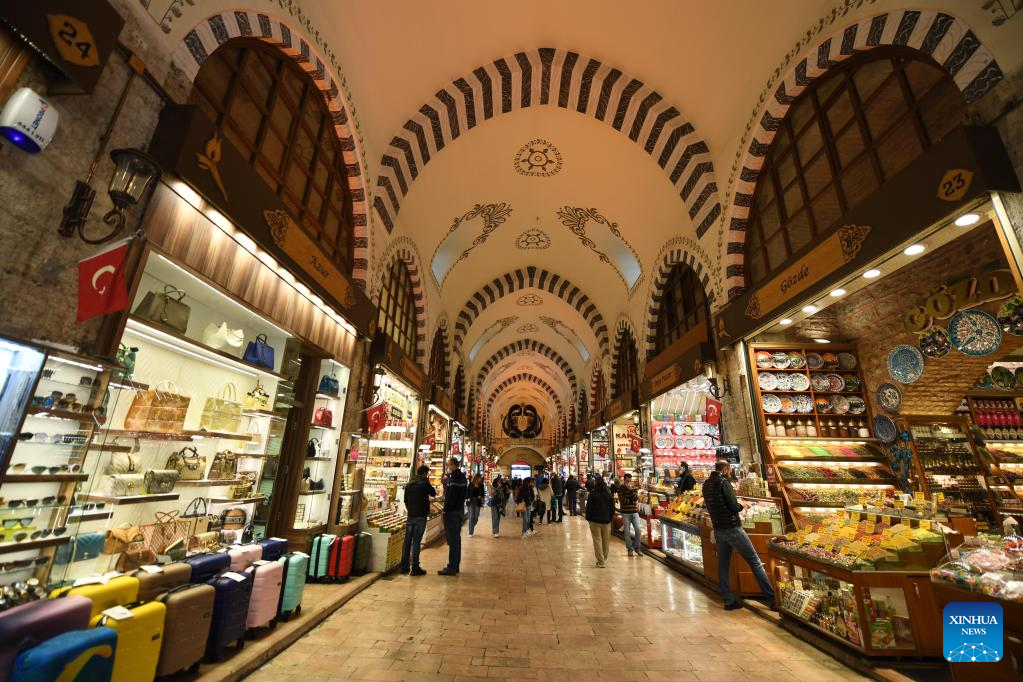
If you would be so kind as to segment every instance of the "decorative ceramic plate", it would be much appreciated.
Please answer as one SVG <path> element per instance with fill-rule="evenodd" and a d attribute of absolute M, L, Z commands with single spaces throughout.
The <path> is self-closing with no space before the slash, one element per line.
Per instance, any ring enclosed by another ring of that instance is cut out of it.
<path fill-rule="evenodd" d="M 953 346 L 962 353 L 971 356 L 984 356 L 992 353 L 999 348 L 1001 343 L 1002 329 L 997 319 L 991 315 L 981 310 L 968 310 L 959 312 L 952 316 L 948 324 L 949 338 Z"/>
<path fill-rule="evenodd" d="M 912 346 L 904 344 L 897 346 L 890 351 L 887 357 L 887 368 L 892 378 L 903 384 L 911 384 L 918 380 L 924 371 L 924 360 L 920 351 Z"/>
<path fill-rule="evenodd" d="M 777 389 L 777 376 L 771 372 L 758 373 L 758 384 L 761 390 L 771 391 Z"/>
<path fill-rule="evenodd" d="M 681 423 L 676 423 L 673 428 L 673 433 L 676 435 L 685 435 L 685 424 Z"/>
<path fill-rule="evenodd" d="M 789 357 L 787 353 L 781 352 L 776 352 L 772 354 L 772 367 L 776 369 L 786 369 L 789 365 Z"/>
<path fill-rule="evenodd" d="M 779 373 L 776 378 L 777 380 L 777 390 L 785 391 L 792 390 L 793 385 L 792 382 L 792 374 L 786 373 Z"/>
<path fill-rule="evenodd" d="M 852 396 L 848 398 L 850 408 L 850 414 L 857 415 L 863 414 L 866 410 L 866 405 L 864 400 L 857 396 Z"/>
<path fill-rule="evenodd" d="M 765 412 L 770 413 L 776 413 L 781 411 L 781 402 L 779 396 L 772 394 L 761 395 L 762 406 Z"/>
<path fill-rule="evenodd" d="M 832 404 L 830 399 L 825 397 L 817 397 L 814 402 L 817 412 L 823 414 L 830 413 L 832 410 Z"/>
<path fill-rule="evenodd" d="M 671 428 L 666 425 L 660 425 L 657 430 L 657 434 L 662 436 L 671 434 Z"/>
<path fill-rule="evenodd" d="M 1023 336 L 1023 297 L 1017 295 L 1004 302 L 1000 308 L 997 318 L 1004 332 L 1015 335 Z"/>
<path fill-rule="evenodd" d="M 845 392 L 852 392 L 859 391 L 861 387 L 861 380 L 854 376 L 848 376 L 844 377 L 845 383 Z"/>
<path fill-rule="evenodd" d="M 810 376 L 811 383 L 814 391 L 821 392 L 830 390 L 830 381 L 827 374 L 815 373 Z"/>
<path fill-rule="evenodd" d="M 791 386 L 793 390 L 800 391 L 804 391 L 808 389 L 810 385 L 808 377 L 804 374 L 795 373 L 791 375 Z"/>
<path fill-rule="evenodd" d="M 829 390 L 833 392 L 842 392 L 845 388 L 845 381 L 839 374 L 828 374 L 827 376 L 829 383 Z"/>
<path fill-rule="evenodd" d="M 946 329 L 938 326 L 932 326 L 922 332 L 920 335 L 918 344 L 923 354 L 927 357 L 935 359 L 940 359 L 950 352 L 952 345 L 948 337 L 948 333 Z"/>
<path fill-rule="evenodd" d="M 676 436 L 674 439 L 674 444 L 675 448 L 685 448 L 685 443 L 687 439 L 683 436 Z"/>
<path fill-rule="evenodd" d="M 1019 389 L 1023 389 L 1023 367 L 1021 367 L 1016 369 L 1014 374 L 1015 378 L 1016 388 Z"/>
<path fill-rule="evenodd" d="M 1011 370 L 1002 366 L 996 366 L 991 369 L 992 379 L 996 387 L 1002 390 L 1013 390 L 1015 385 L 1015 376 Z"/>
<path fill-rule="evenodd" d="M 879 386 L 876 394 L 878 402 L 884 410 L 894 413 L 898 411 L 902 401 L 902 395 L 901 391 L 897 385 L 890 383 L 884 383 Z"/>
<path fill-rule="evenodd" d="M 845 352 L 838 353 L 838 363 L 839 369 L 847 371 L 854 370 L 857 365 L 857 360 L 851 353 Z"/>
<path fill-rule="evenodd" d="M 848 399 L 843 396 L 833 396 L 832 402 L 834 406 L 834 410 L 836 414 L 847 414 L 850 410 L 850 403 Z"/>
<path fill-rule="evenodd" d="M 814 404 L 810 396 L 806 394 L 800 394 L 793 396 L 796 404 L 796 411 L 803 414 L 807 414 L 813 412 Z"/>
<path fill-rule="evenodd" d="M 690 423 L 685 423 L 683 426 L 683 433 L 687 435 L 691 435 L 696 433 L 696 429 L 694 424 Z"/>
<path fill-rule="evenodd" d="M 895 441 L 897 434 L 897 429 L 893 420 L 886 415 L 880 415 L 874 417 L 873 423 L 875 434 L 880 441 L 884 443 L 891 443 Z"/>
<path fill-rule="evenodd" d="M 773 359 L 771 353 L 764 351 L 757 351 L 755 355 L 756 364 L 759 369 L 769 369 L 772 367 Z"/>
<path fill-rule="evenodd" d="M 975 388 L 984 389 L 990 389 L 994 387 L 993 379 L 990 372 L 985 372 L 980 379 L 975 382 Z"/>
<path fill-rule="evenodd" d="M 837 369 L 839 366 L 839 362 L 838 355 L 834 353 L 823 353 L 822 357 L 823 363 L 823 367 L 826 369 Z"/>
<path fill-rule="evenodd" d="M 691 437 L 688 437 L 684 439 L 682 447 L 686 449 L 694 449 L 695 439 Z"/>
<path fill-rule="evenodd" d="M 801 369 L 806 366 L 806 362 L 805 358 L 801 355 L 793 352 L 794 353 L 789 353 L 789 363 L 788 367 L 791 369 Z"/>
<path fill-rule="evenodd" d="M 655 438 L 655 443 L 658 448 L 662 449 L 666 449 L 672 447 L 673 442 L 673 438 L 669 436 L 659 436 Z"/>
<path fill-rule="evenodd" d="M 782 412 L 791 413 L 795 411 L 795 402 L 792 397 L 787 395 L 784 395 L 780 397 L 781 408 Z"/>
<path fill-rule="evenodd" d="M 806 357 L 807 365 L 810 369 L 818 369 L 822 368 L 824 363 L 823 359 L 821 355 L 815 352 L 809 352 Z"/>

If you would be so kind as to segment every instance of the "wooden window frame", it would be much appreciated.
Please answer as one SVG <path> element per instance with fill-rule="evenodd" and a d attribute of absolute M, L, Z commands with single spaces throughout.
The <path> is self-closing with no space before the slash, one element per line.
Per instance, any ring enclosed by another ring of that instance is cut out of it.
<path fill-rule="evenodd" d="M 411 277 L 404 262 L 396 258 L 383 279 L 378 305 L 378 328 L 386 334 L 411 358 L 416 358 L 416 321 L 414 299 Z"/>
<path fill-rule="evenodd" d="M 616 360 L 616 368 L 613 386 L 613 393 L 615 397 L 619 396 L 638 385 L 638 351 L 636 343 L 631 333 L 626 329 L 622 329 L 619 333 Z"/>
<path fill-rule="evenodd" d="M 702 283 L 694 270 L 685 263 L 677 263 L 673 267 L 666 280 L 661 296 L 655 328 L 654 355 L 659 354 L 692 329 L 701 323 L 709 320 L 709 306 L 705 290 Z"/>

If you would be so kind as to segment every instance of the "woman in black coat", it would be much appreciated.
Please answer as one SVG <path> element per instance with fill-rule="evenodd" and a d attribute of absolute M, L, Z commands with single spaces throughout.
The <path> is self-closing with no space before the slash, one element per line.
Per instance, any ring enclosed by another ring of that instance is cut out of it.
<path fill-rule="evenodd" d="M 612 497 L 606 483 L 602 477 L 595 477 L 593 490 L 588 495 L 585 512 L 585 518 L 589 523 L 596 561 L 596 566 L 603 569 L 606 565 L 606 560 L 608 555 L 614 506 Z"/>

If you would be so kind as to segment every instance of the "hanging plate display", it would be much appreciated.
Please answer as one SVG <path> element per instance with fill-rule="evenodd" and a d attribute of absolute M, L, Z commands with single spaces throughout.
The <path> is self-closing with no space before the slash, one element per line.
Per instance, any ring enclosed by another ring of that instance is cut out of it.
<path fill-rule="evenodd" d="M 1001 366 L 996 366 L 991 369 L 992 380 L 995 386 L 1000 389 L 1009 391 L 1014 389 L 1015 385 L 1015 377 L 1011 369 Z"/>
<path fill-rule="evenodd" d="M 834 396 L 832 400 L 835 413 L 843 415 L 848 413 L 851 407 L 848 399 L 843 396 Z"/>
<path fill-rule="evenodd" d="M 810 382 L 808 378 L 805 374 L 800 374 L 796 373 L 791 375 L 791 386 L 793 390 L 799 391 L 803 391 L 808 389 L 810 385 Z"/>
<path fill-rule="evenodd" d="M 944 357 L 950 352 L 952 345 L 949 339 L 947 330 L 938 326 L 932 326 L 922 332 L 920 335 L 918 344 L 924 356 L 931 358 L 936 359 Z"/>
<path fill-rule="evenodd" d="M 772 394 L 768 394 L 761 397 L 762 406 L 765 412 L 770 413 L 776 413 L 781 411 L 781 399 L 776 395 Z"/>
<path fill-rule="evenodd" d="M 818 373 L 816 373 L 811 375 L 810 379 L 814 391 L 821 392 L 830 390 L 830 381 L 827 375 Z"/>
<path fill-rule="evenodd" d="M 772 367 L 773 359 L 771 353 L 764 351 L 757 351 L 755 355 L 756 362 L 758 369 L 769 369 Z"/>
<path fill-rule="evenodd" d="M 845 377 L 845 392 L 855 392 L 860 390 L 861 384 L 860 379 L 854 376 Z"/>
<path fill-rule="evenodd" d="M 1003 303 L 998 312 L 997 319 L 1002 328 L 1003 332 L 1019 336 L 1023 336 L 1023 297 L 1016 295 Z"/>
<path fill-rule="evenodd" d="M 890 351 L 887 358 L 887 368 L 892 378 L 903 384 L 911 384 L 918 380 L 924 371 L 924 361 L 921 352 L 913 346 L 903 344 L 897 346 Z"/>
<path fill-rule="evenodd" d="M 823 367 L 826 369 L 837 369 L 839 366 L 839 362 L 838 355 L 834 353 L 825 353 L 822 355 Z"/>
<path fill-rule="evenodd" d="M 866 410 L 866 402 L 861 398 L 856 396 L 852 396 L 848 398 L 850 408 L 850 414 L 857 415 L 863 414 Z"/>
<path fill-rule="evenodd" d="M 675 423 L 673 429 L 674 435 L 685 435 L 685 423 Z"/>
<path fill-rule="evenodd" d="M 791 413 L 795 411 L 795 402 L 792 397 L 787 395 L 780 396 L 780 403 L 782 412 Z"/>
<path fill-rule="evenodd" d="M 791 369 L 801 369 L 806 366 L 806 361 L 804 357 L 797 353 L 793 352 L 788 355 L 789 362 L 788 367 Z"/>
<path fill-rule="evenodd" d="M 874 416 L 873 424 L 875 433 L 878 439 L 884 443 L 891 443 L 895 441 L 897 434 L 897 429 L 893 420 L 889 417 L 885 415 Z"/>
<path fill-rule="evenodd" d="M 676 436 L 674 439 L 674 444 L 675 448 L 680 449 L 684 448 L 687 438 L 683 436 Z"/>
<path fill-rule="evenodd" d="M 898 411 L 902 400 L 902 394 L 897 385 L 890 383 L 882 383 L 877 390 L 877 398 L 878 402 L 884 410 L 894 413 Z"/>
<path fill-rule="evenodd" d="M 792 390 L 793 386 L 792 379 L 793 375 L 786 373 L 779 373 L 777 376 L 777 390 L 785 391 Z"/>
<path fill-rule="evenodd" d="M 664 449 L 671 448 L 673 444 L 673 438 L 670 436 L 659 436 L 655 438 L 655 443 L 658 449 Z"/>
<path fill-rule="evenodd" d="M 806 358 L 807 365 L 810 369 L 814 369 L 814 370 L 822 368 L 824 363 L 823 359 L 821 355 L 815 352 L 808 352 Z"/>
<path fill-rule="evenodd" d="M 840 375 L 834 374 L 828 374 L 827 376 L 829 383 L 829 390 L 833 392 L 842 392 L 845 388 L 845 381 Z"/>
<path fill-rule="evenodd" d="M 789 365 L 789 357 L 787 353 L 783 352 L 776 352 L 772 354 L 772 367 L 779 369 L 786 369 Z"/>
<path fill-rule="evenodd" d="M 838 353 L 838 363 L 839 369 L 846 371 L 854 370 L 857 365 L 857 360 L 851 353 L 845 352 Z"/>
<path fill-rule="evenodd" d="M 949 321 L 948 326 L 949 338 L 953 346 L 962 353 L 971 356 L 984 356 L 992 353 L 999 348 L 1001 343 L 1002 329 L 997 319 L 991 315 L 981 310 L 968 310 L 956 313 Z"/>

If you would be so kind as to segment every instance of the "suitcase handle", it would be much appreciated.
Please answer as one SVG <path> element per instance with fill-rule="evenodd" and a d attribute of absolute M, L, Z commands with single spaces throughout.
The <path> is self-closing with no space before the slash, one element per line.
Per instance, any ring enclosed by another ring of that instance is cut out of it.
<path fill-rule="evenodd" d="M 177 586 L 159 595 L 155 601 L 159 601 L 163 603 L 166 603 L 167 598 L 173 594 L 199 585 L 198 583 L 186 583 L 186 584 Z"/>

